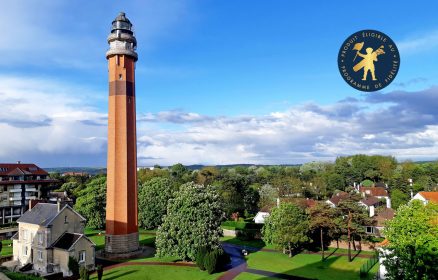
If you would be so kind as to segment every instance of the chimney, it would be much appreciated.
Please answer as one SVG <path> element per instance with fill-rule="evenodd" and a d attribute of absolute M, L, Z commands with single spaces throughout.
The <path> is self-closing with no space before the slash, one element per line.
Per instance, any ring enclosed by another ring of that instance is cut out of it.
<path fill-rule="evenodd" d="M 17 161 L 17 164 L 21 164 L 21 161 Z"/>
<path fill-rule="evenodd" d="M 59 213 L 61 209 L 61 202 L 59 198 L 57 201 L 57 205 L 58 211 Z"/>
<path fill-rule="evenodd" d="M 387 197 L 386 200 L 386 206 L 387 208 L 391 208 L 392 206 L 391 205 L 391 201 L 390 197 Z"/>
<path fill-rule="evenodd" d="M 410 192 L 411 198 L 412 200 L 414 196 L 413 194 L 413 190 L 411 188 Z"/>
<path fill-rule="evenodd" d="M 369 213 L 370 217 L 373 217 L 375 214 L 375 209 L 373 205 L 372 204 L 369 208 Z"/>
<path fill-rule="evenodd" d="M 277 198 L 276 203 L 277 203 L 277 207 L 281 206 L 280 205 L 280 198 Z"/>

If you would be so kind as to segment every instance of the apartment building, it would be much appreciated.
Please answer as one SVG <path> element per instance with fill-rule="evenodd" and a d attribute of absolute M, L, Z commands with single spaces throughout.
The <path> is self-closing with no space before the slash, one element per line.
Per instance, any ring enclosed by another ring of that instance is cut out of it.
<path fill-rule="evenodd" d="M 7 224 L 16 221 L 29 207 L 29 200 L 41 198 L 49 187 L 57 182 L 56 180 L 50 179 L 47 172 L 34 164 L 24 164 L 20 162 L 15 163 L 0 163 L 0 224 Z"/>

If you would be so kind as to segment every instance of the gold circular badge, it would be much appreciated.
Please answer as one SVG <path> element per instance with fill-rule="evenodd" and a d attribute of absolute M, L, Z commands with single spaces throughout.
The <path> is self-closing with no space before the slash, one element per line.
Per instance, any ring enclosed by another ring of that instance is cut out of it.
<path fill-rule="evenodd" d="M 344 80 L 352 87 L 360 91 L 371 92 L 381 90 L 390 84 L 395 78 L 398 72 L 400 65 L 400 56 L 396 45 L 390 37 L 383 33 L 375 30 L 362 30 L 351 35 L 345 40 L 340 49 L 338 56 L 338 65 L 340 73 Z"/>

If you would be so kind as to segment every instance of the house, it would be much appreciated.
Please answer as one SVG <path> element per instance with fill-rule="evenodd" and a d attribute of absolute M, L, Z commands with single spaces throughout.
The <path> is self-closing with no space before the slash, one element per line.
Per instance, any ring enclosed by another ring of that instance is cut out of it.
<path fill-rule="evenodd" d="M 395 211 L 391 208 L 384 208 L 375 215 L 374 216 L 373 221 L 374 219 L 374 225 L 372 226 L 366 226 L 365 231 L 367 234 L 371 234 L 380 237 L 384 236 L 383 231 L 386 221 L 391 220 L 393 219 L 395 215 Z"/>
<path fill-rule="evenodd" d="M 34 164 L 26 164 L 19 162 L 15 163 L 0 163 L 0 224 L 7 224 L 15 221 L 28 209 L 29 201 L 44 196 L 43 191 L 58 182 L 57 180 L 50 179 L 47 172 Z"/>
<path fill-rule="evenodd" d="M 259 212 L 257 212 L 256 216 L 254 218 L 254 222 L 257 224 L 264 224 L 266 218 L 270 216 L 271 208 L 273 207 L 269 206 L 264 206 L 266 207 L 261 208 Z"/>
<path fill-rule="evenodd" d="M 54 204 L 46 203 L 39 203 L 26 212 L 17 220 L 18 224 L 18 232 L 12 237 L 13 241 L 13 259 L 16 264 L 21 267 L 27 264 L 33 264 L 33 270 L 42 275 L 61 272 L 66 276 L 70 275 L 68 264 L 70 256 L 74 258 L 82 265 L 90 269 L 94 268 L 95 260 L 95 244 L 88 238 L 84 234 L 85 219 L 68 205 L 61 207 L 61 203 Z"/>
<path fill-rule="evenodd" d="M 342 192 L 342 191 L 333 195 L 330 199 L 326 200 L 326 203 L 330 205 L 332 208 L 337 207 L 339 203 L 343 200 L 347 199 L 350 195 L 346 192 Z"/>
<path fill-rule="evenodd" d="M 365 207 L 369 212 L 369 216 L 372 217 L 375 215 L 375 210 L 381 203 L 379 199 L 377 197 L 373 196 L 369 196 L 364 198 L 359 201 L 359 204 Z"/>
<path fill-rule="evenodd" d="M 417 193 L 412 199 L 412 200 L 416 199 L 422 201 L 424 205 L 428 204 L 429 202 L 438 203 L 438 192 L 425 192 L 424 191 Z"/>
<path fill-rule="evenodd" d="M 385 199 L 387 208 L 391 208 L 391 201 L 388 192 L 385 187 L 378 186 L 370 187 L 366 187 L 360 186 L 359 189 L 359 193 L 364 197 L 374 196 L 375 197 L 378 199 Z"/>

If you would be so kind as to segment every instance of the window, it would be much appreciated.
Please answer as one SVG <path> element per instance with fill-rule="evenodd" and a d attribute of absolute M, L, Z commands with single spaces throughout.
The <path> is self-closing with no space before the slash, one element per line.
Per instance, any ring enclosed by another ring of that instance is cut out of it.
<path fill-rule="evenodd" d="M 28 238 L 28 231 L 24 229 L 22 232 L 23 236 L 23 240 L 25 240 L 25 242 Z"/>
<path fill-rule="evenodd" d="M 86 251 L 80 251 L 79 254 L 79 263 L 84 262 L 85 262 L 86 258 Z"/>
<path fill-rule="evenodd" d="M 37 251 L 37 259 L 40 261 L 44 260 L 43 259 L 43 252 L 41 251 Z"/>
<path fill-rule="evenodd" d="M 119 74 L 119 80 L 122 80 L 122 74 Z"/>
<path fill-rule="evenodd" d="M 37 234 L 38 238 L 38 244 L 41 245 L 43 244 L 43 233 L 42 232 L 38 232 Z"/>
<path fill-rule="evenodd" d="M 371 234 L 375 233 L 374 232 L 374 227 L 368 226 L 366 228 L 366 233 Z"/>
<path fill-rule="evenodd" d="M 29 247 L 25 246 L 23 248 L 23 252 L 22 250 L 23 255 L 27 256 L 28 252 L 28 248 Z"/>
<path fill-rule="evenodd" d="M 64 223 L 68 223 L 67 218 L 67 216 L 65 216 L 64 219 Z"/>

